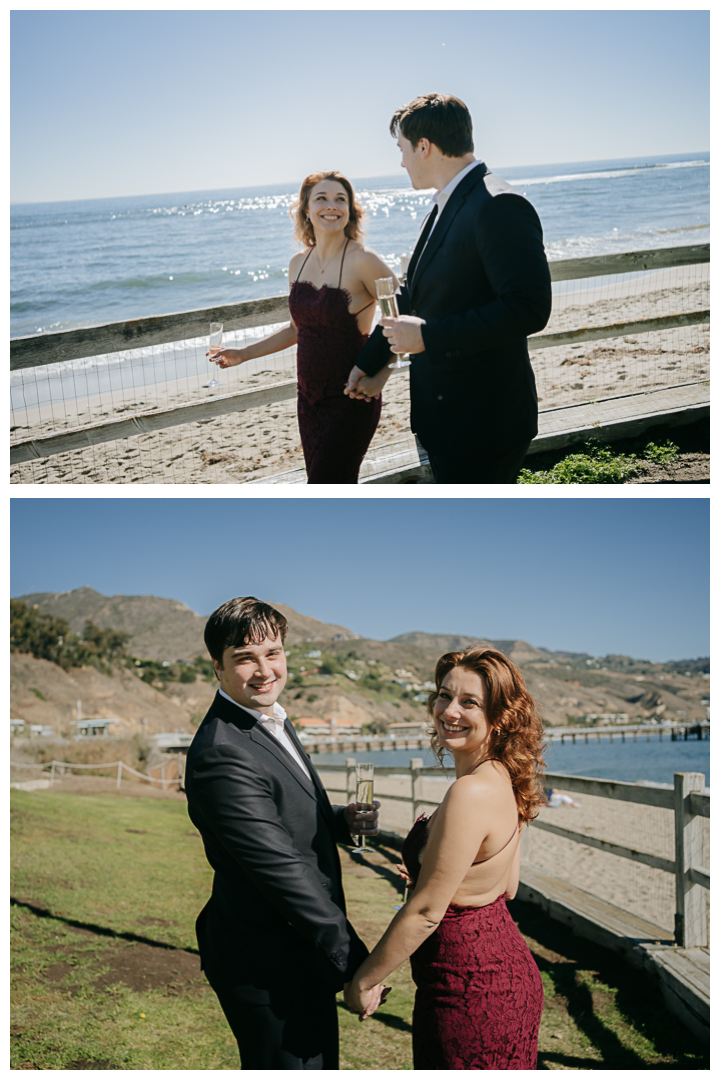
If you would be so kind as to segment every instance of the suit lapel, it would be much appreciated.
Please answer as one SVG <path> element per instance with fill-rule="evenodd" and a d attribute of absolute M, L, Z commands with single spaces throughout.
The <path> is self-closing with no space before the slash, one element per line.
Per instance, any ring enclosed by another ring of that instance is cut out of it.
<path fill-rule="evenodd" d="M 285 729 L 289 737 L 298 751 L 302 759 L 305 763 L 311 775 L 314 786 L 321 806 L 332 821 L 333 815 L 329 800 L 323 784 L 309 756 L 304 748 L 291 724 L 287 723 Z"/>
<path fill-rule="evenodd" d="M 258 721 L 250 730 L 249 734 L 253 741 L 267 750 L 287 769 L 289 773 L 303 788 L 310 797 L 316 798 L 315 788 L 312 780 L 308 779 L 292 757 L 271 733 L 265 730 Z"/>
<path fill-rule="evenodd" d="M 217 693 L 213 705 L 213 711 L 223 720 L 246 734 L 255 744 L 271 754 L 287 771 L 290 776 L 297 781 L 306 793 L 313 799 L 317 798 L 314 782 L 307 777 L 291 756 L 272 734 L 264 730 L 263 726 L 244 708 L 233 703 Z"/>
<path fill-rule="evenodd" d="M 442 244 L 456 216 L 468 195 L 479 181 L 488 171 L 486 165 L 482 163 L 475 166 L 452 193 L 439 218 L 425 247 L 421 252 L 413 276 L 410 280 L 410 289 L 411 295 L 420 278 L 426 271 L 431 262 L 433 257 Z"/>

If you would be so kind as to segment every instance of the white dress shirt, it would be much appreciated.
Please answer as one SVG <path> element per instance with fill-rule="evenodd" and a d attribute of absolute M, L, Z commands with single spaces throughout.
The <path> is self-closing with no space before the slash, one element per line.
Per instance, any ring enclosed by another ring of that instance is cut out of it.
<path fill-rule="evenodd" d="M 432 198 L 433 202 L 437 204 L 438 208 L 438 214 L 433 225 L 430 235 L 436 226 L 440 216 L 450 196 L 466 176 L 475 168 L 484 162 L 477 160 L 472 162 L 458 173 L 442 190 L 435 193 Z"/>
<path fill-rule="evenodd" d="M 311 779 L 309 771 L 284 727 L 284 722 L 287 717 L 285 710 L 276 702 L 273 707 L 273 713 L 272 717 L 258 711 L 240 705 L 219 687 L 218 689 L 219 694 L 236 706 L 243 709 L 261 723 L 265 730 L 271 733 L 296 762 L 308 779 Z"/>

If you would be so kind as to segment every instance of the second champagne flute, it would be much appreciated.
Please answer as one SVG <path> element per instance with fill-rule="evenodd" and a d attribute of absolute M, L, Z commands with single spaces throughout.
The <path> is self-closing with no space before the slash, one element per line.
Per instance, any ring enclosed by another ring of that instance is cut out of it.
<path fill-rule="evenodd" d="M 356 801 L 359 810 L 372 810 L 374 777 L 374 763 L 357 763 L 356 768 Z M 373 853 L 373 849 L 366 846 L 364 836 L 361 834 L 359 846 L 351 850 L 351 854 L 355 855 Z"/>
<path fill-rule="evenodd" d="M 209 345 L 210 349 L 219 349 L 222 343 L 223 329 L 223 323 L 210 322 Z M 205 385 L 206 388 L 218 388 L 222 384 L 213 376 Z"/>
<path fill-rule="evenodd" d="M 395 284 L 393 278 L 384 278 L 375 280 L 377 298 L 380 304 L 383 317 L 398 318 L 399 312 L 396 297 Z M 394 370 L 410 366 L 411 362 L 406 354 L 395 354 L 395 360 L 389 364 L 390 369 Z"/>

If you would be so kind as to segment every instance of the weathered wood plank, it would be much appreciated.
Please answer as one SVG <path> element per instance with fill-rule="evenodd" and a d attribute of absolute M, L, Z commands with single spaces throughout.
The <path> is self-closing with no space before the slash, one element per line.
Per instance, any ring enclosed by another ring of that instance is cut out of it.
<path fill-rule="evenodd" d="M 528 338 L 528 349 L 532 351 L 587 341 L 616 338 L 629 334 L 645 333 L 667 329 L 672 327 L 705 324 L 710 322 L 710 310 L 706 309 L 685 313 L 678 313 L 654 318 L 621 322 L 595 327 L 588 327 L 550 334 L 541 334 Z"/>
<path fill-rule="evenodd" d="M 11 339 L 11 370 L 15 370 L 203 336 L 207 334 L 209 321 L 222 322 L 226 331 L 284 321 L 289 317 L 288 296 L 279 296 L 239 303 L 70 330 L 52 334 L 34 335 Z M 552 262 L 549 270 L 554 281 L 586 278 L 596 276 L 709 262 L 709 244 L 624 253 Z"/>
<path fill-rule="evenodd" d="M 144 434 L 192 422 L 292 399 L 296 396 L 296 380 L 287 380 L 267 387 L 214 397 L 203 401 L 187 403 L 171 407 L 133 415 L 119 420 L 100 422 L 41 438 L 22 440 L 11 444 L 11 464 L 49 456 L 140 434 Z"/>
<path fill-rule="evenodd" d="M 16 370 L 193 338 L 208 336 L 210 321 L 222 322 L 225 331 L 261 326 L 289 319 L 288 296 L 278 296 L 234 304 L 120 322 L 47 334 L 10 339 L 11 370 Z"/>
<path fill-rule="evenodd" d="M 545 773 L 543 783 L 546 788 L 555 787 L 570 791 L 663 808 L 672 810 L 674 805 L 674 794 L 672 784 L 661 787 L 650 787 L 624 782 L 550 773 Z"/>
<path fill-rule="evenodd" d="M 710 873 L 708 869 L 704 867 L 694 866 L 687 872 L 692 882 L 699 885 L 708 890 L 710 889 Z"/>
<path fill-rule="evenodd" d="M 629 860 L 674 874 L 675 870 L 675 864 L 673 860 L 634 849 L 572 830 L 566 829 L 542 819 L 536 819 L 532 824 L 532 828 L 546 831 L 572 841 L 610 853 Z"/>
<path fill-rule="evenodd" d="M 521 864 L 519 898 L 538 903 L 550 913 L 583 934 L 602 944 L 623 952 L 637 963 L 639 958 L 632 955 L 634 947 L 638 942 L 673 942 L 669 931 L 632 913 L 623 910 L 570 883 L 547 874 L 535 866 Z"/>
<path fill-rule="evenodd" d="M 700 245 L 686 245 L 663 249 L 655 249 L 612 254 L 568 260 L 553 261 L 549 263 L 552 281 L 580 279 L 643 270 L 659 269 L 710 262 L 710 244 Z"/>
<path fill-rule="evenodd" d="M 686 947 L 708 946 L 708 897 L 703 885 L 690 874 L 691 868 L 701 866 L 703 855 L 704 831 L 702 819 L 691 813 L 688 796 L 693 792 L 702 792 L 705 785 L 705 776 L 698 772 L 675 773 L 674 794 L 676 874 L 676 896 L 675 935 L 677 944 Z"/>
<path fill-rule="evenodd" d="M 662 975 L 680 997 L 708 1019 L 710 989 L 709 985 L 710 969 L 709 950 L 702 948 L 661 948 L 649 946 L 647 950 Z"/>

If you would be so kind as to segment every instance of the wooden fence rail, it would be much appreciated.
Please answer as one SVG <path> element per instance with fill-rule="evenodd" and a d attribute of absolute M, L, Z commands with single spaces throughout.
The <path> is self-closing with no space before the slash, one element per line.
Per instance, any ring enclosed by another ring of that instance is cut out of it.
<path fill-rule="evenodd" d="M 710 795 L 705 792 L 705 776 L 698 773 L 676 773 L 674 785 L 633 783 L 547 773 L 542 780 L 546 787 L 556 787 L 566 791 L 665 809 L 673 812 L 675 824 L 675 859 L 669 859 L 558 826 L 542 819 L 536 819 L 531 827 L 674 875 L 676 893 L 675 938 L 677 944 L 684 947 L 707 946 L 707 892 L 710 887 L 710 871 L 699 863 L 702 857 L 702 833 L 699 819 L 710 816 Z M 397 802 L 411 805 L 410 823 L 415 820 L 421 808 L 438 806 L 445 794 L 421 791 L 420 782 L 424 779 L 452 781 L 436 767 L 424 767 L 421 759 L 412 759 L 409 766 L 375 766 L 375 777 L 401 777 L 411 782 L 411 795 L 400 795 L 384 789 L 379 795 L 384 807 Z M 347 758 L 345 764 L 317 766 L 328 791 L 349 798 L 355 791 L 355 758 Z"/>
<path fill-rule="evenodd" d="M 241 303 L 59 332 L 10 339 L 10 370 L 20 370 L 126 350 L 206 336 L 209 321 L 221 321 L 227 331 L 251 328 L 289 319 L 288 296 L 279 296 Z M 283 380 L 255 390 L 242 391 L 100 422 L 48 434 L 41 438 L 17 440 L 11 443 L 11 464 L 15 464 L 124 438 L 291 399 L 295 396 L 295 380 Z M 550 262 L 552 281 L 576 280 L 710 262 L 710 244 L 702 244 Z M 536 334 L 527 340 L 530 351 L 677 327 L 710 323 L 708 308 L 647 319 L 627 321 L 548 334 Z"/>

